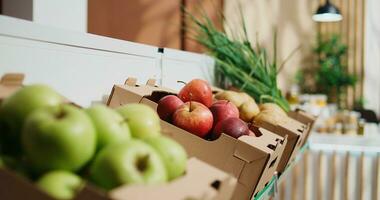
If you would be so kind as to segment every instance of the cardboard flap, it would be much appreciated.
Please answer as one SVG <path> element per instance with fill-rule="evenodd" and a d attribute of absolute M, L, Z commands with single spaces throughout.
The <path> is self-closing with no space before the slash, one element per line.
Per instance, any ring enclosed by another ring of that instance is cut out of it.
<path fill-rule="evenodd" d="M 234 151 L 235 156 L 243 160 L 248 163 L 250 163 L 256 160 L 262 159 L 265 157 L 269 154 L 273 152 L 273 150 L 268 147 L 268 141 L 267 141 L 260 137 L 248 136 L 245 135 L 238 138 L 238 142 L 237 143 L 235 153 Z M 263 152 L 261 153 L 256 153 L 252 152 L 252 148 L 255 148 L 261 151 Z"/>
<path fill-rule="evenodd" d="M 175 200 L 200 199 L 217 199 L 217 193 L 227 185 L 233 188 L 236 183 L 236 180 L 224 172 L 201 161 L 195 158 L 191 158 L 188 162 L 186 174 L 166 184 L 156 185 L 141 185 L 123 186 L 113 190 L 110 193 L 111 198 L 121 200 L 125 199 L 144 200 L 156 199 Z M 232 190 L 229 194 L 232 195 Z M 223 198 L 228 199 L 228 196 Z"/>
<path fill-rule="evenodd" d="M 148 79 L 146 83 L 147 86 L 155 87 L 156 85 L 156 80 L 154 79 Z"/>
<path fill-rule="evenodd" d="M 24 79 L 24 75 L 22 74 L 17 73 L 13 73 L 11 74 L 6 74 L 1 77 L 0 82 L 0 101 L 11 95 L 12 93 L 16 91 L 20 88 L 22 87 L 22 83 Z"/>
<path fill-rule="evenodd" d="M 306 124 L 310 123 L 311 125 L 316 121 L 317 117 L 304 111 L 305 110 L 297 109 L 296 111 L 292 111 L 288 113 L 289 117 L 290 117 L 296 120 L 301 122 L 302 123 Z"/>
<path fill-rule="evenodd" d="M 278 127 L 288 130 L 298 135 L 302 135 L 302 133 L 306 131 L 308 126 L 298 121 L 291 118 L 289 118 L 286 122 L 282 122 L 278 124 Z"/>
<path fill-rule="evenodd" d="M 132 77 L 128 77 L 124 84 L 125 85 L 132 86 L 136 86 L 137 80 L 136 78 Z"/>
<path fill-rule="evenodd" d="M 25 74 L 17 73 L 8 73 L 10 74 L 6 74 L 1 77 L 0 84 L 8 86 L 22 86 L 23 81 L 25 76 L 23 75 Z"/>

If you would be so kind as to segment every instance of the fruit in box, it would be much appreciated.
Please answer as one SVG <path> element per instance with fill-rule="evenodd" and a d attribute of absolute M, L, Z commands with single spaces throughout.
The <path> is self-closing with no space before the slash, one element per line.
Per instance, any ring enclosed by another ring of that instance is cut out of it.
<path fill-rule="evenodd" d="M 34 111 L 40 108 L 48 106 L 57 106 L 63 102 L 63 98 L 59 94 L 49 87 L 45 85 L 36 84 L 23 87 L 2 102 L 0 108 L 0 115 L 1 133 L 0 137 L 1 145 L 7 151 L 4 153 L 20 153 L 20 140 L 21 129 L 24 122 L 28 115 Z"/>
<path fill-rule="evenodd" d="M 128 124 L 131 131 L 133 137 L 141 139 L 152 137 L 160 135 L 161 128 L 160 127 L 160 119 L 156 112 L 151 108 L 145 105 L 136 103 L 134 104 L 128 104 L 121 107 L 117 108 L 117 110 Z"/>
<path fill-rule="evenodd" d="M 208 82 L 200 79 L 193 79 L 193 80 L 186 84 L 180 91 L 178 95 L 179 98 L 184 102 L 195 101 L 201 103 L 207 107 L 211 107 L 213 100 L 211 87 Z"/>
<path fill-rule="evenodd" d="M 239 110 L 239 117 L 243 120 L 247 122 L 251 122 L 254 117 L 260 112 L 259 108 L 256 103 L 254 99 L 247 94 L 242 92 L 238 92 L 230 91 L 226 90 L 228 91 L 222 91 L 216 94 L 215 98 L 219 100 L 227 100 L 233 103 Z"/>
<path fill-rule="evenodd" d="M 128 141 L 131 137 L 131 135 L 128 123 L 124 120 L 122 116 L 114 110 L 109 108 L 104 105 L 99 104 L 91 107 L 85 110 L 88 115 L 91 119 L 96 130 L 97 146 L 98 150 L 110 144 L 119 143 Z"/>
<path fill-rule="evenodd" d="M 287 116 L 286 112 L 280 107 L 277 104 L 273 103 L 263 103 L 265 104 L 260 104 L 259 107 L 261 111 L 275 112 L 276 113 L 283 116 Z"/>
<path fill-rule="evenodd" d="M 280 123 L 284 123 L 289 119 L 285 111 L 278 106 L 277 104 L 271 103 L 263 103 L 265 104 L 260 104 L 260 106 L 261 112 L 254 118 L 253 123 L 259 126 L 262 126 L 263 123 L 270 123 L 276 125 Z"/>
<path fill-rule="evenodd" d="M 74 171 L 78 170 L 88 162 L 92 157 L 95 151 L 96 145 L 96 136 L 95 129 L 90 119 L 83 110 L 80 109 L 71 105 L 59 105 L 61 106 L 47 107 L 35 111 L 28 116 L 23 127 L 22 140 L 23 148 L 28 158 L 33 165 L 34 169 L 38 171 L 42 171 L 58 169 Z"/>
<path fill-rule="evenodd" d="M 18 152 L 20 157 L 12 157 L 1 155 L 0 160 L 0 168 L 4 167 L 17 172 L 27 178 L 31 175 L 35 176 L 45 172 L 35 184 L 44 191 L 57 199 L 72 199 L 82 184 L 82 179 L 72 172 L 88 170 L 93 181 L 106 189 L 111 189 L 121 184 L 145 183 L 149 184 L 166 182 L 170 173 L 171 180 L 184 174 L 187 157 L 182 147 L 174 141 L 164 138 L 160 139 L 160 127 L 158 115 L 150 107 L 140 104 L 127 105 L 115 111 L 104 106 L 98 105 L 85 110 L 63 103 L 62 97 L 47 86 L 27 86 L 5 100 L 1 107 L 1 114 L 0 127 L 3 140 L 5 127 L 22 137 L 14 137 L 14 141 L 23 145 L 23 151 Z M 158 141 L 146 142 L 135 139 L 130 139 L 131 135 L 137 138 L 149 139 L 158 137 Z M 10 152 L 10 146 L 1 146 L 1 152 Z M 95 162 L 91 162 L 88 169 L 84 167 L 90 160 L 95 158 Z M 94 155 L 98 144 L 99 153 Z M 43 88 L 40 94 L 36 88 Z M 19 134 L 15 129 L 19 127 Z M 127 131 L 130 125 L 132 130 Z"/>
<path fill-rule="evenodd" d="M 173 124 L 189 132 L 199 136 L 202 137 L 206 136 L 212 128 L 213 122 L 213 116 L 210 110 L 204 105 L 200 103 L 193 101 L 189 101 L 191 102 L 187 102 L 178 108 L 175 112 L 173 116 Z"/>
<path fill-rule="evenodd" d="M 168 178 L 170 180 L 172 180 L 184 174 L 186 168 L 187 154 L 183 147 L 176 142 L 170 138 L 163 136 L 161 137 L 148 138 L 148 139 L 144 141 L 146 142 L 152 146 L 160 155 L 166 167 Z"/>
<path fill-rule="evenodd" d="M 232 118 L 238 118 L 239 116 L 239 111 L 235 105 L 229 101 L 225 100 L 219 100 L 215 102 L 214 102 L 210 108 L 211 113 L 212 111 L 213 116 L 214 126 L 219 122 L 225 119 Z"/>
<path fill-rule="evenodd" d="M 159 100 L 157 107 L 157 112 L 161 119 L 170 122 L 172 119 L 172 117 L 177 108 L 183 105 L 183 101 L 176 96 L 174 95 L 168 95 Z"/>
<path fill-rule="evenodd" d="M 220 121 L 215 127 L 213 133 L 213 138 L 217 138 L 223 133 L 224 133 L 231 136 L 231 137 L 238 138 L 243 135 L 249 135 L 249 129 L 246 123 L 240 119 L 238 118 L 227 118 L 227 119 Z"/>
<path fill-rule="evenodd" d="M 111 189 L 123 184 L 155 184 L 167 182 L 167 175 L 165 166 L 158 153 L 149 145 L 141 141 L 132 139 L 132 140 L 122 143 L 107 146 L 99 152 L 90 168 L 90 177 L 96 184 L 106 189 Z"/>
<path fill-rule="evenodd" d="M 51 171 L 45 174 L 37 180 L 36 185 L 42 190 L 50 195 L 56 199 L 67 200 L 72 199 L 74 198 L 77 191 L 81 189 L 83 182 L 80 177 L 75 174 L 72 173 L 67 171 L 62 171 L 56 170 L 58 171 Z"/>

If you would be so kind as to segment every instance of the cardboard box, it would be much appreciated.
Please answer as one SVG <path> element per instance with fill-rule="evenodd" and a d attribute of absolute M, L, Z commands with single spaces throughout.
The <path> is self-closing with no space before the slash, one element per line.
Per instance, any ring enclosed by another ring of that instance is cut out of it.
<path fill-rule="evenodd" d="M 21 87 L 24 79 L 24 75 L 22 74 L 17 73 L 14 73 L 10 74 L 6 74 L 0 78 L 0 102 L 6 97 L 10 95 Z"/>
<path fill-rule="evenodd" d="M 301 142 L 301 146 L 303 146 L 307 141 L 308 137 L 309 137 L 315 122 L 317 118 L 318 117 L 308 113 L 305 112 L 305 111 L 298 109 L 294 111 L 288 112 L 288 116 L 306 125 L 308 125 L 308 130 L 304 132 L 303 137 L 303 141 Z"/>
<path fill-rule="evenodd" d="M 131 199 L 138 200 L 152 200 L 156 199 L 175 200 L 186 200 L 190 199 L 209 200 L 218 200 L 222 199 L 229 200 L 233 192 L 237 180 L 224 172 L 201 161 L 195 158 L 191 158 L 188 162 L 188 167 L 185 175 L 174 180 L 166 184 L 158 185 L 146 185 L 124 186 L 119 187 L 110 191 L 108 194 L 101 190 L 90 185 L 85 185 L 83 189 L 79 191 L 74 199 L 83 200 L 110 200 L 108 199 L 127 200 Z M 27 180 L 12 172 L 5 169 L 0 169 L 0 199 L 8 199 L 49 200 L 53 200 L 53 198 L 43 192 L 30 182 Z"/>
<path fill-rule="evenodd" d="M 234 191 L 237 182 L 235 178 L 228 174 L 196 158 L 191 158 L 188 160 L 186 173 L 182 176 L 168 183 L 159 185 L 144 185 L 122 186 L 114 189 L 107 193 L 96 187 L 86 184 L 74 199 L 87 200 L 103 200 L 116 199 L 121 200 L 125 199 L 144 200 L 154 199 L 177 200 L 199 199 L 202 200 L 226 200 L 230 199 Z M 0 168 L 0 199 L 17 199 L 40 200 L 52 200 L 54 199 L 40 190 L 28 180 L 7 169 Z M 24 77 L 22 74 L 6 74 L 1 78 L 0 85 L 0 101 L 10 95 L 18 89 L 22 87 L 22 81 Z"/>
<path fill-rule="evenodd" d="M 258 137 L 248 136 L 243 136 L 237 139 L 231 137 L 223 133 L 217 140 L 211 141 L 206 140 L 188 132 L 171 124 L 161 120 L 161 123 L 164 133 L 174 139 L 185 147 L 190 156 L 196 157 L 208 163 L 233 175 L 238 181 L 236 189 L 232 199 L 240 200 L 245 199 L 249 199 L 262 189 L 271 179 L 276 170 L 287 142 L 287 136 L 284 138 L 276 135 L 265 129 L 258 128 L 254 131 L 262 136 Z M 136 79 L 128 78 L 124 85 L 115 85 L 112 90 L 108 103 L 109 107 L 116 107 L 130 103 L 142 103 L 147 105 L 156 110 L 158 100 L 164 96 L 176 92 L 169 89 L 156 86 L 154 80 L 149 80 L 146 85 L 136 85 Z"/>
<path fill-rule="evenodd" d="M 302 136 L 304 132 L 308 131 L 308 126 L 291 118 L 285 123 L 282 122 L 276 125 L 268 122 L 261 122 L 258 126 L 266 129 L 282 137 L 288 136 L 287 137 L 288 141 L 285 147 L 284 152 L 281 158 L 281 160 L 278 166 L 277 170 L 280 174 L 281 173 L 285 170 L 287 166 L 294 158 L 297 154 L 299 150 L 302 146 L 303 141 L 303 137 Z"/>

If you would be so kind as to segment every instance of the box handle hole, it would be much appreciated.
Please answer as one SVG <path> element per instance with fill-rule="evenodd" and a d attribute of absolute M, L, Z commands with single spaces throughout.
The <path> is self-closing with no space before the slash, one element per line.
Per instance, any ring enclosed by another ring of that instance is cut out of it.
<path fill-rule="evenodd" d="M 277 161 L 277 157 L 270 163 L 269 168 L 273 167 L 273 166 L 276 162 Z"/>
<path fill-rule="evenodd" d="M 217 180 L 213 182 L 212 181 L 211 185 L 215 190 L 219 190 L 221 182 L 218 180 Z"/>

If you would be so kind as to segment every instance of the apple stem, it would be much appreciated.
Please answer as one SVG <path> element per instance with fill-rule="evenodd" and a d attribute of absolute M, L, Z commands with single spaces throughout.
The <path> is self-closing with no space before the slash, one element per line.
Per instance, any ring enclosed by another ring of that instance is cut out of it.
<path fill-rule="evenodd" d="M 189 93 L 190 99 L 190 104 L 189 102 L 190 106 L 189 104 L 190 110 L 191 113 L 192 109 L 192 96 L 193 96 L 191 92 Z"/>
<path fill-rule="evenodd" d="M 57 115 L 56 116 L 55 115 L 56 119 L 61 119 L 65 117 L 66 116 L 66 112 L 65 111 L 61 109 Z"/>
<path fill-rule="evenodd" d="M 136 165 L 139 172 L 143 173 L 146 170 L 148 163 L 147 163 L 149 159 L 149 155 L 144 155 L 140 157 L 136 160 Z"/>
<path fill-rule="evenodd" d="M 120 120 L 120 124 L 127 123 L 127 125 L 129 120 L 126 118 L 124 119 L 121 121 Z"/>
<path fill-rule="evenodd" d="M 177 83 L 181 83 L 186 85 L 187 83 L 183 81 L 179 80 L 178 82 L 177 80 Z"/>

